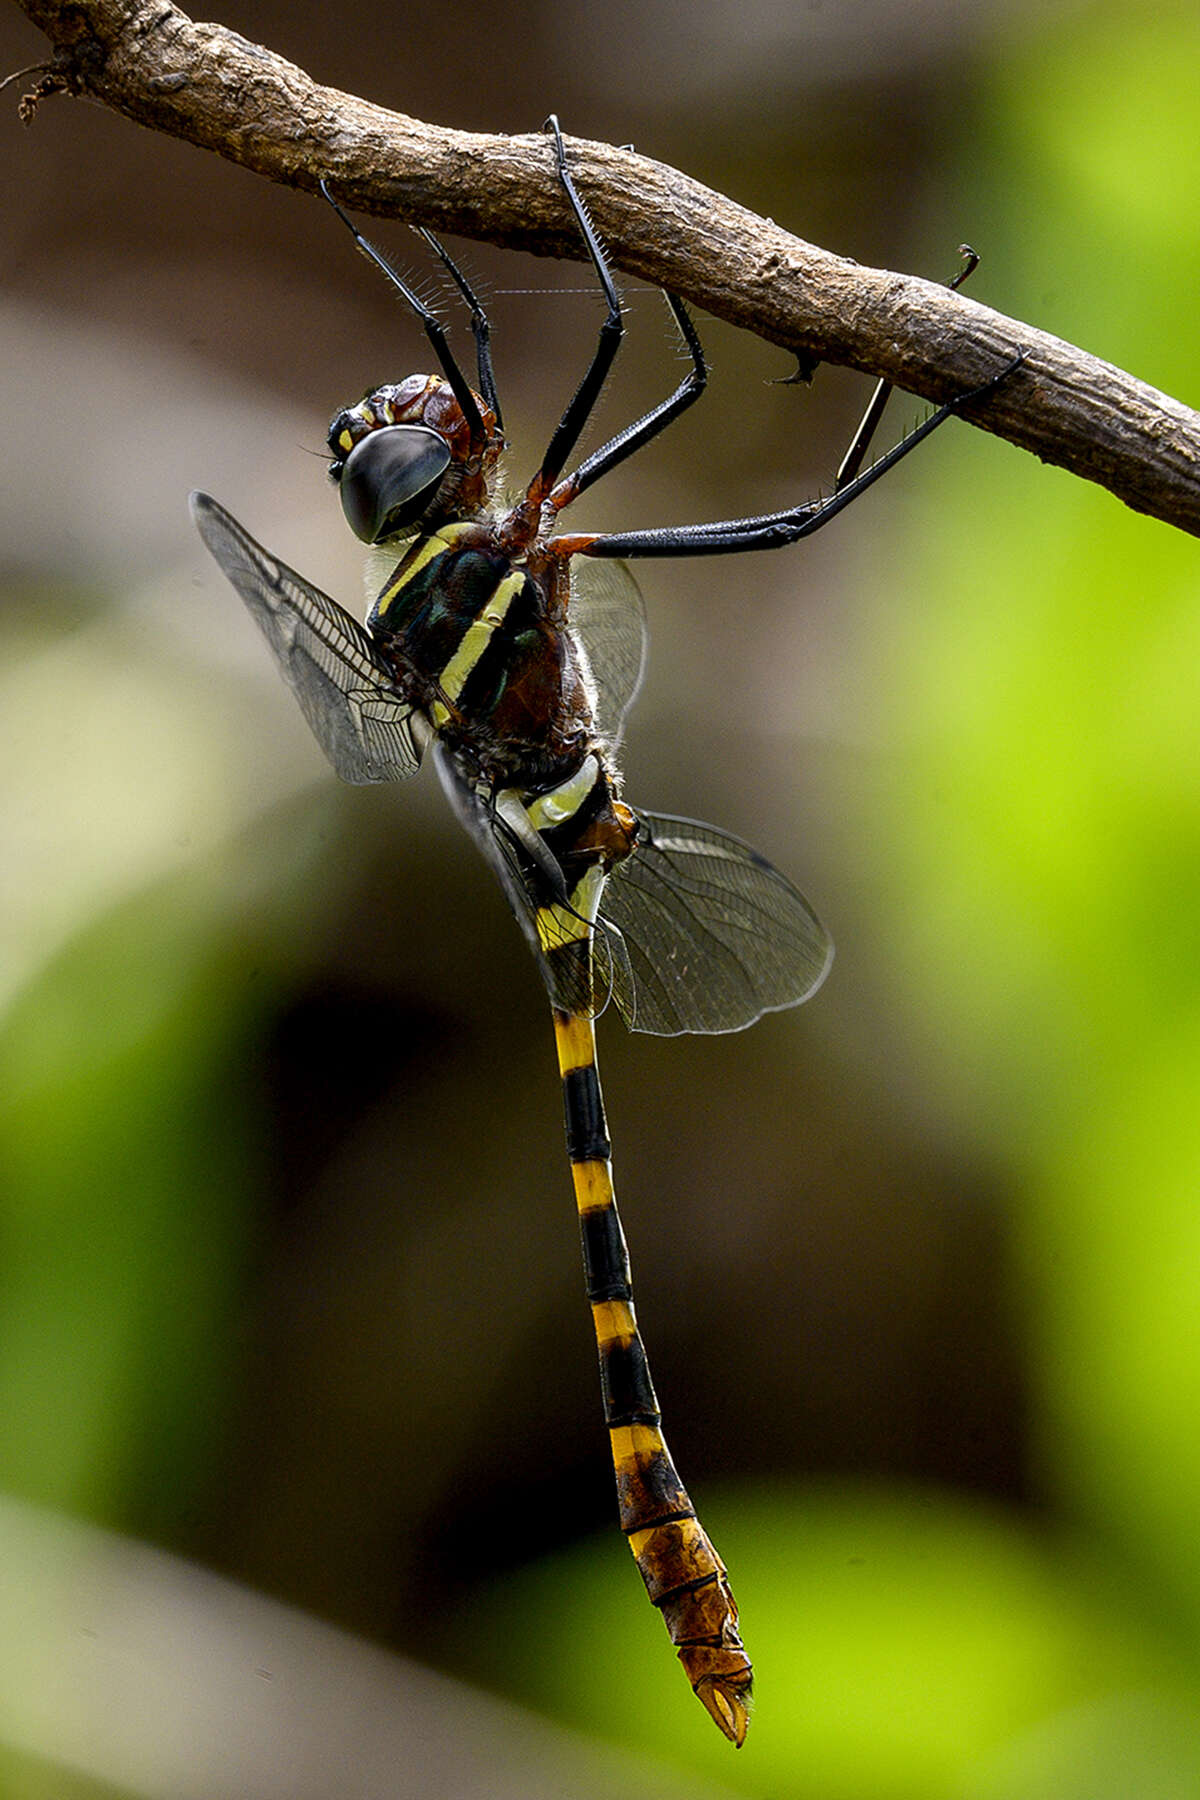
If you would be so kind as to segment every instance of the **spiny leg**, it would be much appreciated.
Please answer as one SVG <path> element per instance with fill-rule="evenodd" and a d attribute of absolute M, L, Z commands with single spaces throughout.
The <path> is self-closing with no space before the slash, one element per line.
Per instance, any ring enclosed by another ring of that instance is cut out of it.
<path fill-rule="evenodd" d="M 557 1011 L 553 1014 L 563 1084 L 567 1139 L 580 1222 L 586 1280 L 599 1354 L 605 1421 L 610 1433 L 621 1523 L 652 1603 L 661 1610 L 676 1651 L 694 1690 L 724 1734 L 739 1747 L 748 1730 L 752 1669 L 738 1633 L 738 1613 L 722 1561 L 703 1530 L 673 1464 L 660 1429 L 660 1413 L 633 1308 L 629 1259 L 613 1191 L 609 1141 L 598 1075 L 593 1021 Z"/>
<path fill-rule="evenodd" d="M 969 406 L 986 399 L 1013 376 L 1026 360 L 1026 352 L 1020 348 L 994 377 L 941 406 L 884 455 L 830 496 L 773 513 L 738 519 L 620 533 L 592 535 L 566 534 L 552 538 L 547 547 L 553 556 L 584 555 L 621 558 L 701 555 L 769 549 L 791 544 L 823 527 L 935 430 Z"/>
<path fill-rule="evenodd" d="M 624 329 L 620 303 L 604 253 L 585 206 L 576 189 L 567 162 L 565 147 L 557 118 L 552 114 L 545 123 L 553 138 L 557 175 L 582 235 L 595 272 L 603 291 L 608 309 L 591 363 L 556 427 L 528 497 L 532 502 L 540 504 L 558 479 L 585 426 L 619 351 Z"/>
<path fill-rule="evenodd" d="M 350 233 L 357 247 L 380 270 L 409 306 L 421 323 L 468 425 L 472 450 L 478 450 L 483 444 L 487 434 L 473 393 L 452 351 L 441 323 L 392 266 L 386 257 L 357 228 L 331 192 L 326 181 L 321 178 L 317 188 Z"/>
<path fill-rule="evenodd" d="M 442 263 L 470 312 L 471 327 L 476 347 L 477 378 L 481 395 L 495 415 L 497 430 L 503 431 L 502 417 L 496 390 L 490 348 L 490 323 L 485 310 L 464 275 L 436 236 L 424 226 L 414 228 Z"/>
<path fill-rule="evenodd" d="M 559 511 L 578 497 L 584 490 L 661 433 L 676 418 L 702 396 L 707 383 L 708 369 L 697 331 L 682 301 L 666 290 L 661 290 L 691 359 L 691 368 L 671 395 L 589 455 L 572 473 L 557 483 L 549 497 L 550 504 Z"/>

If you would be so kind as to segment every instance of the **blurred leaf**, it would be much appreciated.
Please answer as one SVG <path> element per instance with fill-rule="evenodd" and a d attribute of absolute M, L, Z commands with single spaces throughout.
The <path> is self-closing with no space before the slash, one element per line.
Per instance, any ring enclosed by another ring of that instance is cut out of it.
<path fill-rule="evenodd" d="M 300 829 L 286 810 L 188 876 L 160 883 L 100 916 L 48 963 L 11 1004 L 0 1026 L 0 1407 L 6 1422 L 0 1453 L 0 1484 L 27 1498 L 155 1530 L 193 1508 L 235 1336 L 231 1317 L 254 1199 L 261 1108 L 251 1050 L 262 1019 L 276 1004 L 285 971 L 304 945 L 273 925 L 286 914 L 320 844 L 319 818 L 306 811 Z"/>
<path fill-rule="evenodd" d="M 30 1755 L 23 1754 L 7 1746 L 0 1746 L 0 1791 L 7 1800 L 126 1800 L 127 1790 L 121 1790 L 75 1771 Z"/>
<path fill-rule="evenodd" d="M 933 504 L 910 521 L 921 596 L 874 606 L 873 683 L 863 705 L 887 720 L 894 756 L 867 799 L 860 839 L 888 902 L 882 956 L 892 967 L 909 1052 L 919 1047 L 930 1089 L 924 1104 L 1004 1175 L 1017 1200 L 1019 1271 L 1027 1286 L 1039 1476 L 1049 1491 L 1104 1533 L 1108 1552 L 1194 1656 L 1200 1647 L 1200 1588 L 1194 1548 L 1200 1507 L 1200 1229 L 1200 578 L 1195 541 L 1131 514 L 1101 492 L 992 447 L 958 441 Z M 1200 150 L 1193 127 L 1198 20 L 1175 8 L 1131 27 L 1130 13 L 1110 7 L 1070 20 L 997 68 L 991 142 L 972 184 L 1010 213 L 999 229 L 1024 269 L 1009 268 L 1005 303 L 1188 393 L 1200 386 L 1200 348 L 1195 329 L 1197 249 L 1186 223 L 1200 179 Z M 1057 295 L 1054 318 L 1039 301 L 1047 287 Z"/>

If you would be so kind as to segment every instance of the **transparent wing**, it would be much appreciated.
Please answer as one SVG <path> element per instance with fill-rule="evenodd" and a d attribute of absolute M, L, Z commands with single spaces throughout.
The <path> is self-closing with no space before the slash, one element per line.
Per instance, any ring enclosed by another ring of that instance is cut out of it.
<path fill-rule="evenodd" d="M 513 844 L 501 827 L 485 796 L 468 780 L 444 745 L 435 742 L 433 756 L 434 766 L 453 811 L 497 878 L 535 955 L 540 957 L 540 947 L 535 921 L 536 903 L 530 891 L 530 884 Z"/>
<path fill-rule="evenodd" d="M 420 720 L 396 690 L 394 681 L 369 634 L 336 602 L 259 546 L 228 512 L 206 494 L 192 494 L 191 511 L 204 542 L 260 626 L 312 730 L 338 775 L 347 782 L 363 785 L 412 776 L 421 762 Z"/>
<path fill-rule="evenodd" d="M 768 1011 L 798 1004 L 818 988 L 832 960 L 832 943 L 801 893 L 746 843 L 710 826 L 679 818 L 643 813 L 635 852 L 612 870 L 604 890 L 601 915 L 612 930 L 596 938 L 596 960 L 627 1025 L 636 1030 L 663 1035 L 740 1030 Z M 619 933 L 632 982 L 606 966 L 615 932 Z"/>
<path fill-rule="evenodd" d="M 599 735 L 612 746 L 619 742 L 625 715 L 640 688 L 646 656 L 647 638 L 644 605 L 640 589 L 626 566 L 618 562 L 578 558 L 573 565 L 569 614 L 571 625 L 587 653 L 597 692 L 596 724 Z"/>
<path fill-rule="evenodd" d="M 632 978 L 619 934 L 610 946 L 611 933 L 602 921 L 597 933 L 582 928 L 583 920 L 549 894 L 547 881 L 520 855 L 515 839 L 484 794 L 466 776 L 443 745 L 437 743 L 433 755 L 434 765 L 454 812 L 497 877 L 542 975 L 552 1006 L 572 1015 L 593 1017 L 601 1013 L 618 992 L 632 993 Z M 593 942 L 606 944 L 604 956 L 593 957 Z M 617 1000 L 624 1017 L 626 1007 Z"/>

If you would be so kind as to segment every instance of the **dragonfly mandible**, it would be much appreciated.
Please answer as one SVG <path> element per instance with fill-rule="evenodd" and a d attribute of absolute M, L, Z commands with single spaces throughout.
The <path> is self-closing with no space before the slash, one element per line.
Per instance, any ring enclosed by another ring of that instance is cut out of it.
<path fill-rule="evenodd" d="M 1006 379 L 1016 361 L 983 387 L 945 404 L 865 472 L 860 467 L 888 389 L 881 383 L 829 497 L 756 518 L 600 535 L 557 535 L 557 515 L 598 479 L 644 446 L 700 397 L 708 374 L 699 337 L 681 300 L 665 295 L 691 366 L 672 394 L 563 475 L 621 345 L 623 314 L 607 259 L 574 183 L 558 122 L 547 121 L 556 176 L 580 231 L 607 306 L 594 354 L 520 500 L 504 509 L 492 497 L 493 478 L 505 441 L 492 367 L 488 317 L 439 241 L 421 231 L 469 309 L 475 343 L 476 387 L 469 384 L 436 317 L 357 230 L 322 182 L 325 198 L 420 320 L 442 371 L 379 388 L 334 417 L 327 441 L 346 519 L 360 540 L 395 551 L 397 562 L 363 624 L 260 545 L 215 500 L 197 492 L 190 503 L 203 540 L 259 624 L 321 747 L 344 781 L 369 784 L 413 776 L 428 752 L 455 811 L 495 872 L 537 961 L 553 1010 L 571 1164 L 623 1532 L 693 1688 L 725 1735 L 739 1746 L 747 1733 L 752 1676 L 725 1567 L 700 1522 L 672 1461 L 634 1309 L 627 1249 L 614 1198 L 610 1144 L 597 1067 L 594 1020 L 611 1002 L 631 1029 L 658 1034 L 731 1032 L 812 995 L 830 966 L 831 941 L 796 887 L 743 841 L 711 826 L 627 806 L 617 756 L 625 714 L 641 682 L 646 633 L 638 589 L 619 559 L 745 551 L 788 544 L 820 528 L 947 419 Z"/>

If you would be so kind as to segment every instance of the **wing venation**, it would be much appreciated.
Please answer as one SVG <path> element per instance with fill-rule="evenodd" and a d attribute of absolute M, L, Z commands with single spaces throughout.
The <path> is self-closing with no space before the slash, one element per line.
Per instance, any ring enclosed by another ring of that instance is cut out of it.
<path fill-rule="evenodd" d="M 598 733 L 611 747 L 619 743 L 626 714 L 641 685 L 647 648 L 644 602 L 636 581 L 623 563 L 612 561 L 578 559 L 572 570 L 569 617 L 571 625 L 588 658 L 596 691 L 595 721 Z"/>
<path fill-rule="evenodd" d="M 227 511 L 205 494 L 192 495 L 191 510 L 203 540 L 260 627 L 312 731 L 340 778 L 353 784 L 364 784 L 407 778 L 419 768 L 422 753 L 421 718 L 400 694 L 371 636 L 338 603 L 259 545 Z"/>
<path fill-rule="evenodd" d="M 746 843 L 711 826 L 670 816 L 640 813 L 641 830 L 636 851 L 610 873 L 600 914 L 622 940 L 632 978 L 631 994 L 620 980 L 614 982 L 614 999 L 631 1029 L 661 1035 L 726 1032 L 744 1028 L 766 1012 L 796 1005 L 811 995 L 822 982 L 832 959 L 832 943 L 806 900 L 785 877 Z"/>

